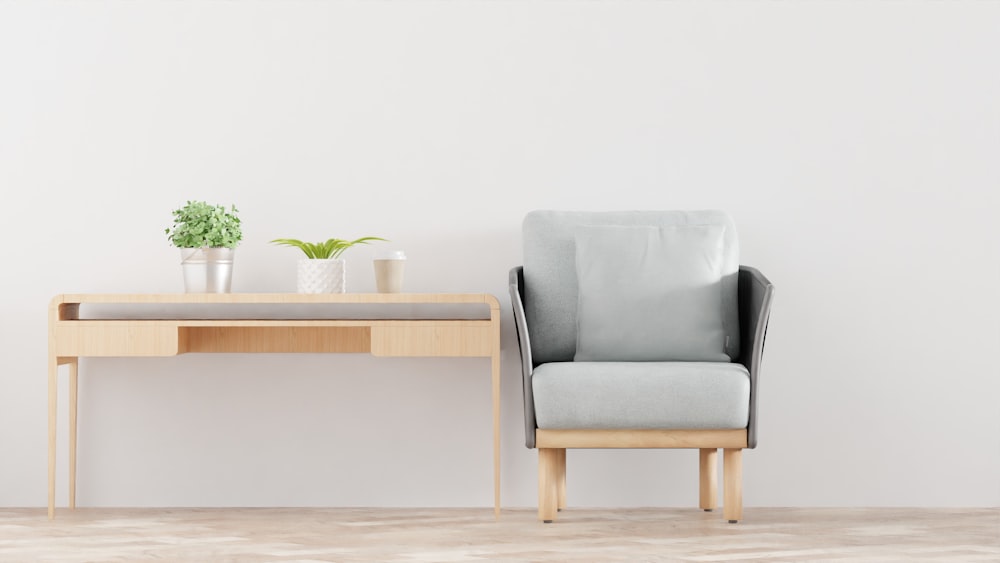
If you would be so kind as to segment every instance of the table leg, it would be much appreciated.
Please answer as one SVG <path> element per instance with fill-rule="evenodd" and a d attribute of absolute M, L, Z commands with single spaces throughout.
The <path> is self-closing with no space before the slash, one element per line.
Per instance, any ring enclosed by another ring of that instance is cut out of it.
<path fill-rule="evenodd" d="M 56 467 L 57 395 L 58 373 L 58 363 L 56 357 L 50 355 L 48 365 L 48 421 L 49 425 L 48 432 L 48 518 L 53 519 L 55 515 L 55 493 Z"/>
<path fill-rule="evenodd" d="M 77 462 L 77 431 L 78 379 L 78 358 L 74 358 L 69 363 L 69 434 L 68 438 L 69 444 L 69 508 L 76 509 Z"/>
<path fill-rule="evenodd" d="M 494 454 L 494 507 L 495 517 L 499 519 L 500 511 L 500 396 L 500 355 L 499 350 L 494 352 L 492 359 L 492 387 L 493 409 L 493 426 L 494 434 L 493 438 Z"/>

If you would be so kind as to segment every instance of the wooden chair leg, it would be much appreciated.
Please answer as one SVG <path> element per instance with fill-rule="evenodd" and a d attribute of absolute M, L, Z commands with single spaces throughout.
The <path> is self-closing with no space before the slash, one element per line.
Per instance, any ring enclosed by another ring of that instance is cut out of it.
<path fill-rule="evenodd" d="M 742 519 L 743 514 L 742 495 L 742 449 L 737 448 L 733 449 L 725 448 L 724 453 L 724 518 L 731 523 L 735 523 Z"/>
<path fill-rule="evenodd" d="M 703 448 L 699 450 L 699 483 L 700 487 L 699 504 L 700 508 L 706 511 L 712 511 L 717 507 L 718 501 L 718 474 L 717 470 L 718 450 L 714 448 Z"/>
<path fill-rule="evenodd" d="M 549 523 L 555 520 L 558 509 L 559 465 L 560 452 L 565 450 L 553 448 L 538 448 L 539 488 L 539 520 Z"/>
<path fill-rule="evenodd" d="M 566 449 L 558 449 L 558 472 L 557 477 L 558 481 L 557 506 L 558 511 L 562 511 L 566 506 Z"/>

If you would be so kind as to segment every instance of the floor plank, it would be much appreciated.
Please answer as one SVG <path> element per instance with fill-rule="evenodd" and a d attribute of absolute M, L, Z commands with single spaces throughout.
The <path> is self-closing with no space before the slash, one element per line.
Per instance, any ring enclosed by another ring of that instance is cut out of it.
<path fill-rule="evenodd" d="M 658 561 L 715 562 L 748 561 L 1000 561 L 1000 509 L 904 509 L 748 508 L 741 524 L 726 524 L 718 512 L 706 513 L 696 509 L 566 509 L 553 524 L 538 523 L 534 509 L 504 510 L 500 519 L 494 520 L 491 509 L 321 509 L 299 508 L 277 509 L 108 509 L 84 508 L 75 511 L 60 508 L 54 521 L 47 520 L 44 509 L 0 509 L 0 561 L 130 561 L 156 559 L 170 561 L 314 561 L 455 562 L 480 561 Z"/>

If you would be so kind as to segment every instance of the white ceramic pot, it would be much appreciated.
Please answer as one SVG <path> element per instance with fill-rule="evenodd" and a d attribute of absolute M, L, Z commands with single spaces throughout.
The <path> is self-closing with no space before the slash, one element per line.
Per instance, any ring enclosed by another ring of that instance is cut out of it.
<path fill-rule="evenodd" d="M 182 268 L 186 293 L 229 293 L 231 289 L 232 274 L 235 249 L 220 247 L 214 248 L 180 248 Z"/>
<path fill-rule="evenodd" d="M 297 276 L 297 293 L 344 293 L 346 289 L 346 274 L 345 261 L 341 259 L 300 259 L 298 263 Z"/>

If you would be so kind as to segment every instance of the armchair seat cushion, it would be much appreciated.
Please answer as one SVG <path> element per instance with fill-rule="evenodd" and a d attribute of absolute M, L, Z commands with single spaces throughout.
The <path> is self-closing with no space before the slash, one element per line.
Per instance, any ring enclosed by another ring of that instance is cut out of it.
<path fill-rule="evenodd" d="M 749 416 L 750 378 L 747 369 L 739 363 L 709 362 L 552 362 L 539 365 L 533 371 L 532 386 L 537 427 L 541 429 L 731 429 L 746 428 Z"/>

